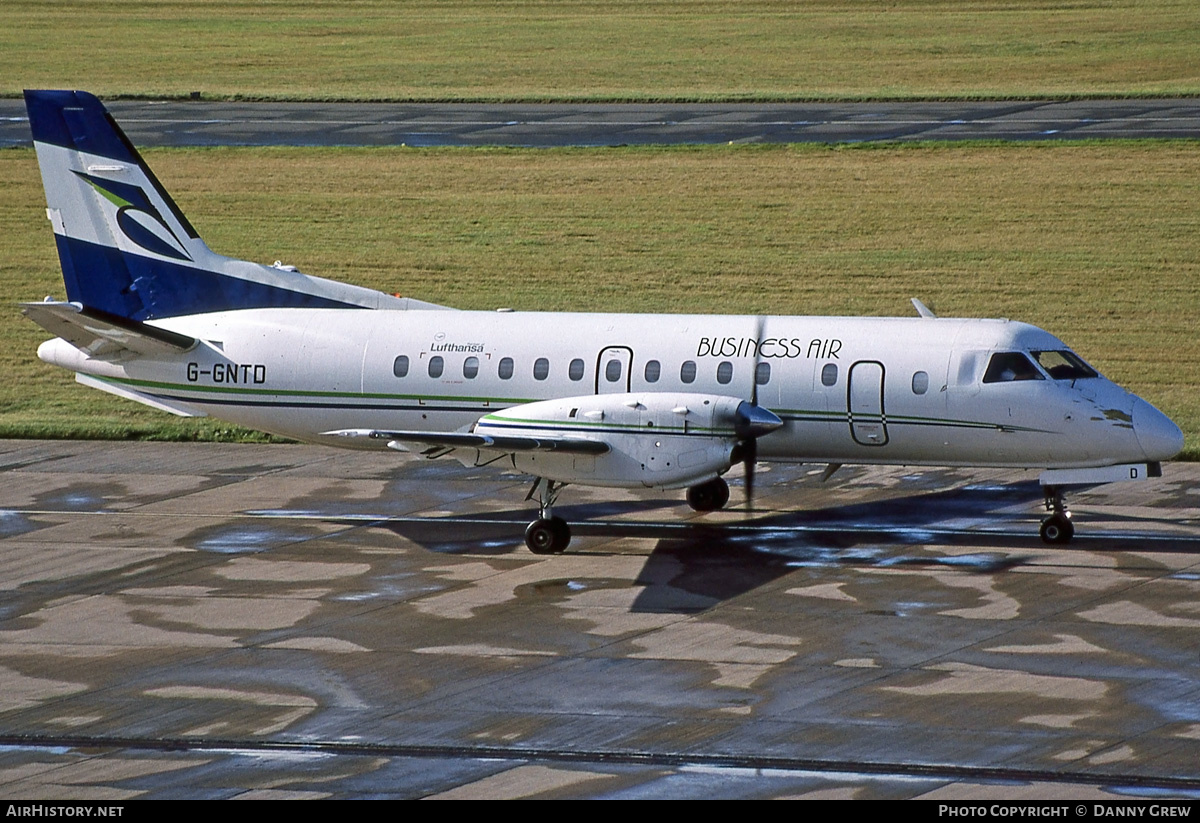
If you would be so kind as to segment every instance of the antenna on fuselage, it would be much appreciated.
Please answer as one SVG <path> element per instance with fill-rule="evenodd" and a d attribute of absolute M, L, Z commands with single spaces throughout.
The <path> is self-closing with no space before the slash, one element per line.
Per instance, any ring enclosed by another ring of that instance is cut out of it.
<path fill-rule="evenodd" d="M 921 317 L 931 319 L 936 319 L 937 315 L 927 306 L 922 301 L 915 297 L 912 297 L 911 301 L 917 312 Z"/>

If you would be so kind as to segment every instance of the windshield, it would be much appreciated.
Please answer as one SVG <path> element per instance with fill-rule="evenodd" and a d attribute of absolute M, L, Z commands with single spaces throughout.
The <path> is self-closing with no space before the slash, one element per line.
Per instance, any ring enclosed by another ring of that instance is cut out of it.
<path fill-rule="evenodd" d="M 1070 350 L 1058 350 L 1054 351 L 1032 351 L 1031 353 L 1041 367 L 1055 380 L 1071 380 L 1098 377 L 1098 373 L 1081 358 Z"/>
<path fill-rule="evenodd" d="M 983 384 L 993 383 L 1045 379 L 1025 354 L 1018 352 L 999 352 L 992 356 L 983 378 Z"/>

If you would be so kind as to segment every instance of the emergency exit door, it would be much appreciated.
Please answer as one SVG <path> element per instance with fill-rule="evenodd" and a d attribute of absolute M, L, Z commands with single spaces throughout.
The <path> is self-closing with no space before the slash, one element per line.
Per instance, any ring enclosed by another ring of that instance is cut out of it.
<path fill-rule="evenodd" d="M 850 367 L 847 394 L 849 427 L 854 441 L 865 446 L 884 446 L 888 441 L 884 397 L 884 365 L 876 361 L 858 361 Z"/>
<path fill-rule="evenodd" d="M 607 347 L 601 351 L 597 359 L 596 383 L 595 388 L 596 394 L 617 393 L 625 393 L 630 391 L 633 354 L 631 348 L 620 346 Z"/>

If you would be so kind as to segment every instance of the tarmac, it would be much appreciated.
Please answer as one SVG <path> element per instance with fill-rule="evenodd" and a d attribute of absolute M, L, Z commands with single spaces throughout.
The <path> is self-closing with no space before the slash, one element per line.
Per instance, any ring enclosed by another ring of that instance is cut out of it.
<path fill-rule="evenodd" d="M 576 538 L 564 556 L 534 556 L 523 545 L 528 477 L 403 455 L 282 445 L 0 441 L 0 797 L 18 799 L 253 798 L 646 798 L 1195 799 L 1200 789 L 1200 464 L 1168 464 L 1162 478 L 1099 487 L 1070 497 L 1078 535 L 1068 546 L 1046 546 L 1036 537 L 1042 499 L 1034 472 L 845 467 L 822 483 L 823 465 L 762 465 L 749 511 L 736 475 L 729 509 L 702 516 L 685 507 L 681 493 L 567 488 L 555 511 L 572 522 Z"/>

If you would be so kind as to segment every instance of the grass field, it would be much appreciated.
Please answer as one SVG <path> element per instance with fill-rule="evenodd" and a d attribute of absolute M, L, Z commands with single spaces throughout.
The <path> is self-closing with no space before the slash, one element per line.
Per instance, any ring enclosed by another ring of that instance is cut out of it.
<path fill-rule="evenodd" d="M 1158 405 L 1184 427 L 1191 456 L 1200 456 L 1200 345 L 1195 330 L 1200 284 L 1200 142 L 1085 143 L 847 147 L 802 146 L 535 150 L 396 149 L 222 149 L 149 151 L 147 159 L 214 250 L 267 263 L 279 258 L 308 272 L 465 308 L 496 308 L 806 314 L 912 314 L 909 296 L 919 296 L 945 316 L 1006 316 L 1031 322 L 1057 333 L 1109 376 Z M 74 385 L 69 374 L 37 362 L 33 352 L 45 334 L 13 309 L 1 316 L 0 435 L 207 437 L 240 435 L 212 422 L 184 421 Z M 0 297 L 9 304 L 63 291 L 32 150 L 0 152 Z"/>
<path fill-rule="evenodd" d="M 104 96 L 183 96 L 197 90 L 210 97 L 318 99 L 457 100 L 737 100 L 1179 95 L 1200 94 L 1200 4 L 1193 0 L 891 0 L 657 2 L 554 0 L 384 2 L 309 0 L 60 0 L 54 2 L 5 4 L 0 37 L 0 94 L 15 95 L 23 88 L 84 88 Z"/>

